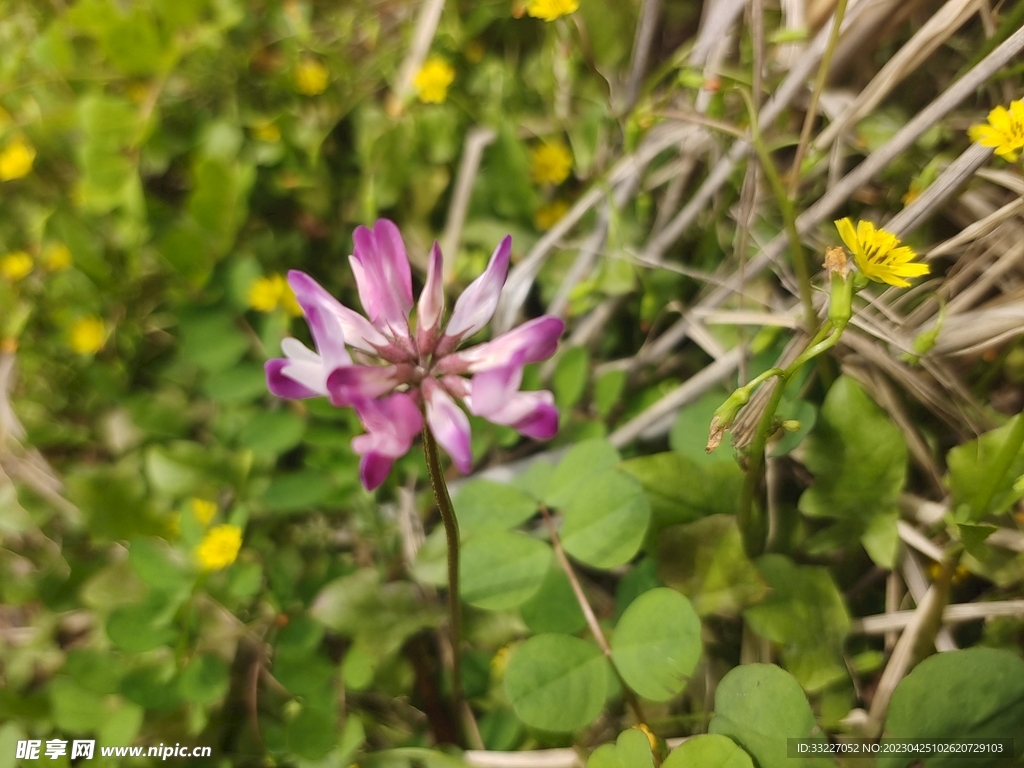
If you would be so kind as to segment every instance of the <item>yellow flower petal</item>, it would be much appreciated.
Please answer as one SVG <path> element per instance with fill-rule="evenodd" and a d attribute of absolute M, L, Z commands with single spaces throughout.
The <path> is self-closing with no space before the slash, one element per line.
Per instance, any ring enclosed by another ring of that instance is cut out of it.
<path fill-rule="evenodd" d="M 1015 162 L 1024 146 L 1024 101 L 1018 100 L 1011 103 L 1008 109 L 1002 106 L 997 106 L 988 113 L 988 123 L 971 126 L 968 130 L 968 136 L 975 142 L 983 146 L 993 148 L 996 154 L 1010 162 Z"/>
<path fill-rule="evenodd" d="M 434 103 L 439 104 L 446 101 L 448 88 L 455 79 L 455 69 L 444 59 L 437 56 L 431 56 L 415 76 L 414 84 L 419 100 L 424 103 Z"/>
<path fill-rule="evenodd" d="M 34 267 L 34 262 L 31 256 L 27 253 L 23 251 L 15 251 L 4 256 L 0 261 L 0 274 L 10 282 L 17 282 L 31 273 Z"/>
<path fill-rule="evenodd" d="M 303 59 L 296 68 L 295 75 L 295 82 L 297 90 L 303 95 L 312 96 L 318 95 L 326 90 L 329 80 L 329 73 L 325 66 L 315 59 Z"/>
<path fill-rule="evenodd" d="M 242 532 L 239 527 L 231 525 L 218 525 L 209 529 L 201 542 L 196 549 L 196 558 L 202 568 L 207 571 L 220 570 L 232 564 L 236 559 L 242 543 Z"/>
<path fill-rule="evenodd" d="M 263 277 L 254 281 L 249 290 L 248 299 L 249 306 L 258 311 L 267 313 L 272 312 L 276 309 L 281 301 L 284 289 L 288 287 L 283 277 L 275 274 L 268 277 Z"/>
<path fill-rule="evenodd" d="M 17 138 L 8 144 L 0 154 L 0 181 L 9 181 L 24 177 L 31 171 L 36 154 L 34 147 L 23 139 Z"/>
<path fill-rule="evenodd" d="M 527 12 L 531 17 L 540 18 L 547 22 L 551 22 L 560 17 L 575 12 L 579 6 L 578 0 L 530 0 L 527 6 Z"/>
<path fill-rule="evenodd" d="M 857 236 L 856 231 L 850 219 L 848 217 L 835 221 L 834 223 L 844 244 L 852 252 L 857 251 Z"/>
<path fill-rule="evenodd" d="M 910 246 L 900 246 L 898 236 L 883 229 L 877 229 L 873 223 L 866 221 L 858 221 L 856 229 L 850 219 L 846 218 L 834 222 L 843 241 L 852 253 L 860 272 L 869 279 L 899 287 L 909 287 L 910 283 L 902 278 L 909 277 L 917 277 L 928 273 L 930 269 L 927 264 L 911 261 L 917 256 Z"/>
<path fill-rule="evenodd" d="M 70 343 L 72 348 L 76 353 L 84 355 L 91 355 L 96 353 L 104 346 L 106 338 L 106 328 L 104 322 L 96 317 L 89 316 L 80 319 L 72 326 L 70 334 Z"/>
<path fill-rule="evenodd" d="M 70 267 L 73 261 L 73 256 L 68 246 L 63 243 L 53 243 L 47 247 L 44 251 L 42 259 L 43 265 L 47 271 L 54 272 L 62 271 Z"/>
<path fill-rule="evenodd" d="M 215 502 L 193 496 L 190 500 L 192 512 L 196 519 L 204 525 L 208 525 L 216 514 L 217 510 L 217 505 Z"/>
<path fill-rule="evenodd" d="M 531 154 L 531 179 L 538 184 L 560 184 L 569 176 L 572 166 L 572 156 L 568 148 L 561 142 L 546 142 L 535 148 Z"/>

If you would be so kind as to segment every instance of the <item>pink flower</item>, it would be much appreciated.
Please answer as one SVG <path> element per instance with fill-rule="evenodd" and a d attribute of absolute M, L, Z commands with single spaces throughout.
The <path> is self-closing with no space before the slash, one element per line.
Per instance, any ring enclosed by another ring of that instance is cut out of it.
<path fill-rule="evenodd" d="M 408 322 L 413 306 L 411 270 L 402 238 L 395 224 L 382 218 L 370 229 L 360 226 L 354 233 L 354 253 L 350 261 L 366 317 L 342 305 L 305 272 L 290 271 L 287 278 L 306 317 L 316 349 L 312 351 L 292 337 L 281 343 L 285 357 L 268 361 L 265 366 L 270 392 L 284 398 L 328 397 L 335 407 L 353 406 L 366 432 L 353 440 L 352 447 L 361 456 L 360 477 L 368 491 L 381 485 L 396 459 L 406 453 L 423 425 L 423 415 L 432 434 L 460 471 L 469 472 L 472 463 L 469 418 L 456 403 L 461 400 L 470 413 L 513 428 L 530 438 L 547 439 L 557 432 L 558 415 L 550 391 L 520 391 L 524 366 L 552 356 L 565 325 L 559 318 L 544 315 L 483 344 L 457 352 L 460 343 L 485 327 L 496 309 L 509 266 L 512 237 L 506 236 L 494 251 L 486 270 L 461 294 L 445 326 L 441 252 L 436 242 L 431 250 L 425 285 L 418 299 L 415 331 Z"/>

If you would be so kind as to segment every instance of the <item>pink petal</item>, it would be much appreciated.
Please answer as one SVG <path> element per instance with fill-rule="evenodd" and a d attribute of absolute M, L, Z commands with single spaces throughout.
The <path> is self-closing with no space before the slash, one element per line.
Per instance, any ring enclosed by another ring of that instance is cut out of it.
<path fill-rule="evenodd" d="M 520 352 L 510 365 L 494 368 L 478 373 L 473 377 L 471 385 L 471 412 L 489 419 L 489 414 L 494 413 L 501 409 L 518 390 L 521 385 L 523 368 L 520 362 L 523 356 Z"/>
<path fill-rule="evenodd" d="M 361 226 L 354 231 L 354 252 L 350 260 L 362 304 L 370 320 L 378 330 L 388 329 L 399 338 L 408 338 L 408 316 L 412 306 L 411 272 L 404 245 L 397 227 L 387 219 L 379 219 L 372 230 Z"/>
<path fill-rule="evenodd" d="M 426 281 L 419 298 L 417 316 L 417 343 L 421 356 L 431 353 L 437 340 L 444 309 L 444 296 L 442 271 L 443 265 L 443 258 L 438 243 L 435 242 L 430 254 Z"/>
<path fill-rule="evenodd" d="M 341 326 L 345 342 L 353 347 L 376 355 L 378 348 L 388 345 L 388 340 L 365 318 L 354 311 L 344 306 L 311 277 L 307 274 L 297 270 L 291 270 L 288 274 L 288 282 L 308 319 L 310 309 L 314 307 L 335 316 Z"/>
<path fill-rule="evenodd" d="M 355 409 L 367 433 L 353 439 L 353 449 L 361 455 L 374 451 L 396 458 L 405 454 L 422 428 L 422 416 L 419 409 L 408 393 L 395 393 L 383 398 L 361 400 L 354 403 Z"/>
<path fill-rule="evenodd" d="M 472 468 L 472 457 L 470 439 L 470 427 L 468 418 L 445 391 L 432 378 L 426 378 L 422 385 L 426 403 L 426 415 L 428 426 L 439 444 L 449 455 L 458 469 L 466 475 Z"/>
<path fill-rule="evenodd" d="M 383 454 L 372 452 L 368 452 L 361 457 L 359 469 L 360 479 L 366 491 L 373 491 L 382 484 L 387 477 L 395 460 Z"/>
<path fill-rule="evenodd" d="M 526 323 L 490 341 L 447 356 L 440 361 L 435 370 L 439 373 L 475 373 L 492 368 L 505 366 L 515 359 L 519 359 L 521 364 L 533 363 L 549 358 L 557 348 L 558 341 L 564 329 L 564 322 L 555 316 L 542 316 Z"/>
<path fill-rule="evenodd" d="M 393 390 L 402 380 L 398 366 L 373 366 L 351 365 L 333 370 L 326 379 L 326 387 L 332 404 L 339 407 L 349 406 L 361 400 L 376 398 Z"/>
<path fill-rule="evenodd" d="M 547 391 L 537 391 L 521 392 L 517 391 L 522 381 L 521 352 L 510 365 L 481 372 L 473 376 L 471 394 L 468 400 L 470 412 L 483 417 L 494 423 L 511 426 L 524 435 L 537 439 L 548 439 L 558 431 L 558 412 L 554 405 L 553 395 Z"/>
<path fill-rule="evenodd" d="M 351 365 L 352 361 L 345 345 L 345 339 L 342 326 L 337 316 L 314 305 L 304 309 L 305 315 L 325 372 L 329 372 L 338 368 Z"/>
<path fill-rule="evenodd" d="M 319 396 L 322 394 L 316 391 L 285 374 L 283 370 L 294 361 L 279 358 L 268 360 L 264 366 L 267 379 L 267 383 L 269 391 L 278 397 L 290 399 L 305 399 Z"/>
<path fill-rule="evenodd" d="M 505 236 L 496 248 L 485 271 L 467 287 L 457 301 L 440 345 L 441 354 L 452 351 L 461 339 L 471 336 L 479 331 L 488 323 L 496 308 L 507 276 L 511 250 L 511 236 Z"/>
<path fill-rule="evenodd" d="M 554 437 L 557 432 L 559 416 L 558 411 L 553 402 L 553 395 L 546 391 L 517 393 L 515 397 L 518 406 L 526 412 L 508 424 L 516 430 L 527 437 L 540 440 L 546 440 Z"/>

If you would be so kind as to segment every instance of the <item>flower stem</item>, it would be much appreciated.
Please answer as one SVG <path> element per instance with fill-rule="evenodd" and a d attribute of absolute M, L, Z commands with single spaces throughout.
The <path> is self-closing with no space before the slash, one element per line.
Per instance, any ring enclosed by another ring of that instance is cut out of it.
<path fill-rule="evenodd" d="M 453 710 L 464 717 L 461 672 L 461 606 L 459 596 L 459 533 L 457 520 L 445 480 L 441 469 L 437 444 L 428 426 L 424 424 L 422 435 L 426 463 L 433 493 L 440 512 L 446 536 L 447 548 L 448 595 L 450 617 L 450 635 L 452 654 L 452 700 Z"/>
<path fill-rule="evenodd" d="M 554 522 L 548 509 L 542 505 L 540 509 L 551 540 L 552 545 L 559 563 L 567 577 L 590 630 L 602 652 L 608 661 L 622 686 L 625 698 L 633 711 L 639 723 L 646 726 L 647 722 L 641 705 L 638 698 L 622 677 L 615 664 L 610 646 L 601 628 L 597 618 L 585 594 L 558 536 Z"/>

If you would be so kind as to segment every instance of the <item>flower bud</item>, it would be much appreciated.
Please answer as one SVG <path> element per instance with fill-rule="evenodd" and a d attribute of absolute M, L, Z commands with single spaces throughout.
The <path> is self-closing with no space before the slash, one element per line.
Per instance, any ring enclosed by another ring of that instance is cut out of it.
<path fill-rule="evenodd" d="M 824 267 L 829 275 L 831 286 L 829 313 L 829 319 L 835 329 L 842 330 L 849 321 L 852 315 L 852 299 L 854 292 L 854 279 L 846 253 L 842 248 L 834 247 L 828 247 L 826 253 Z"/>
<path fill-rule="evenodd" d="M 740 387 L 732 393 L 720 407 L 714 413 L 709 430 L 709 436 L 706 448 L 706 453 L 711 453 L 719 446 L 726 431 L 732 426 L 740 410 L 750 399 L 750 387 Z"/>

